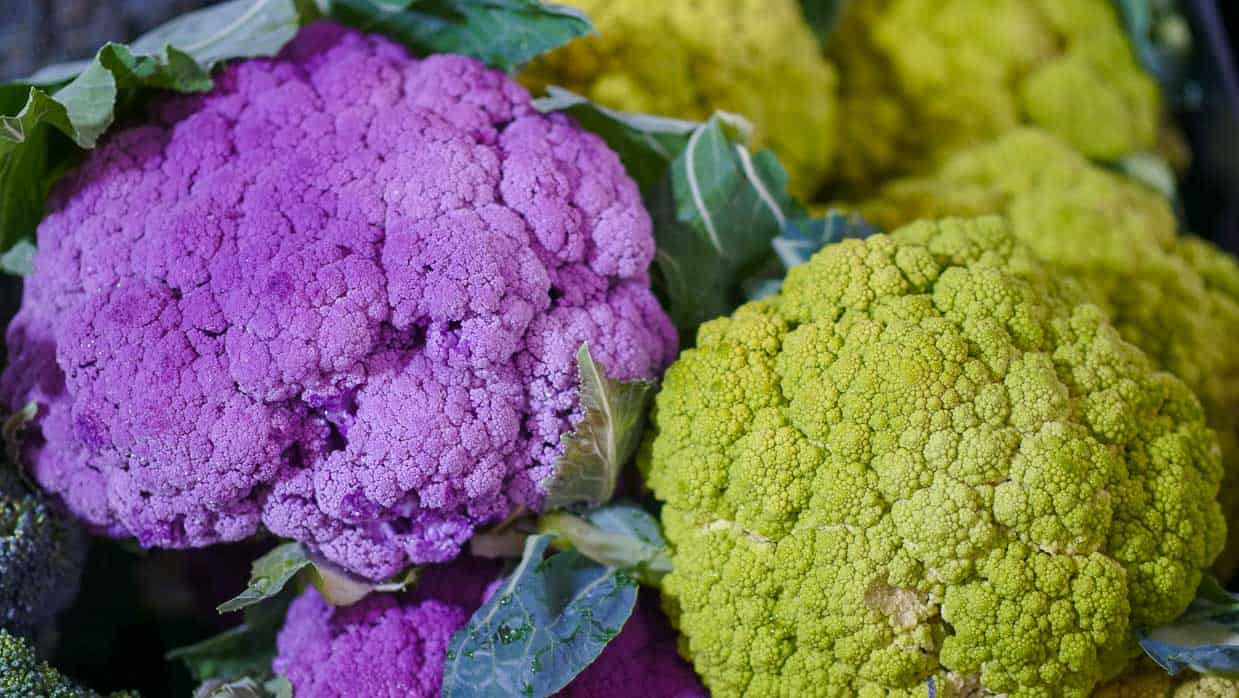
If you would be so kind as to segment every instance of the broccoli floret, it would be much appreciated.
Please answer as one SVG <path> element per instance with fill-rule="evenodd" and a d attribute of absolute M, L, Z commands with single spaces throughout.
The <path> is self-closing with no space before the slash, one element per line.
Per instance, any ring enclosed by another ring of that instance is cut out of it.
<path fill-rule="evenodd" d="M 1222 473 L 1217 442 L 1192 391 L 1124 339 L 1095 305 L 1077 304 L 998 217 L 914 223 L 893 233 L 832 244 L 789 273 L 780 293 L 701 326 L 695 348 L 685 351 L 665 376 L 640 462 L 658 499 L 674 566 L 663 582 L 664 601 L 683 636 L 683 648 L 714 695 L 924 696 L 927 680 L 1019 697 L 1088 696 L 1099 682 L 1118 675 L 1139 650 L 1133 629 L 1166 623 L 1182 613 L 1223 543 L 1225 525 L 1216 498 Z"/>
<path fill-rule="evenodd" d="M 85 538 L 79 527 L 57 511 L 40 495 L 30 491 L 9 464 L 0 463 L 0 626 L 15 634 L 36 638 L 52 624 L 55 615 L 65 608 L 76 595 L 85 557 Z"/>
<path fill-rule="evenodd" d="M 581 417 L 575 356 L 583 342 L 616 379 L 653 378 L 675 354 L 676 332 L 650 289 L 648 267 L 655 251 L 651 220 L 615 152 L 563 114 L 540 114 L 523 87 L 473 58 L 443 54 L 417 59 L 388 39 L 323 22 L 306 26 L 279 56 L 227 65 L 209 94 L 169 97 L 151 106 L 146 122 L 111 134 L 54 192 L 40 227 L 34 273 L 25 280 L 23 304 L 8 333 L 9 364 L 0 391 L 10 406 L 38 402 L 40 439 L 27 450 L 33 476 L 91 526 L 113 536 L 135 536 L 142 546 L 186 548 L 249 538 L 261 528 L 304 543 L 357 574 L 381 580 L 412 564 L 452 559 L 476 526 L 540 504 L 566 434 Z"/>
<path fill-rule="evenodd" d="M 0 628 L 0 698 L 104 698 L 98 692 L 82 687 L 38 658 L 31 643 Z M 137 693 L 123 691 L 111 694 L 106 698 L 139 698 Z"/>

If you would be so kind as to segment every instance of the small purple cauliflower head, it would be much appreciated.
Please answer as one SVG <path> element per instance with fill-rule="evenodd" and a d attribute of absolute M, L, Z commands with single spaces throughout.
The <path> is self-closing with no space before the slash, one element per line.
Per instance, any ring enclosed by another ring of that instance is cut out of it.
<path fill-rule="evenodd" d="M 360 695 L 372 698 L 410 698 L 438 696 L 442 683 L 444 666 L 452 635 L 465 624 L 482 603 L 487 584 L 501 572 L 500 564 L 463 555 L 449 564 L 426 566 L 415 589 L 401 594 L 375 593 L 348 607 L 331 606 L 311 587 L 292 602 L 277 640 L 277 655 L 272 666 L 276 673 L 289 679 L 298 698 L 352 698 Z"/>
<path fill-rule="evenodd" d="M 453 634 L 463 627 L 493 588 L 501 568 L 496 564 L 463 555 L 452 563 L 426 567 L 416 589 L 402 594 L 372 594 L 351 607 L 332 607 L 311 587 L 292 603 L 278 639 L 274 671 L 290 680 L 297 698 L 351 698 L 355 696 L 403 698 L 429 698 L 440 695 L 446 654 Z M 635 611 L 619 634 L 571 684 L 556 695 L 560 698 L 612 696 L 640 696 L 646 698 L 707 698 L 708 694 L 688 664 L 677 653 L 675 635 L 657 607 L 657 597 L 643 594 Z"/>
<path fill-rule="evenodd" d="M 306 28 L 279 56 L 227 67 L 207 96 L 171 97 L 151 107 L 149 123 L 116 133 L 55 190 L 38 233 L 39 250 L 9 337 L 10 362 L 0 386 L 10 408 L 37 401 L 39 434 L 26 453 L 36 479 L 97 531 L 136 538 L 144 546 L 187 547 L 245 538 L 260 528 L 307 543 L 330 559 L 370 579 L 387 577 L 408 564 L 450 560 L 477 525 L 501 518 L 520 506 L 538 508 L 562 436 L 579 417 L 574 353 L 584 341 L 614 377 L 654 377 L 675 355 L 675 331 L 649 289 L 647 268 L 655 251 L 650 219 L 615 153 L 565 116 L 540 114 L 519 84 L 469 58 L 442 54 L 416 60 L 390 41 L 319 22 Z"/>

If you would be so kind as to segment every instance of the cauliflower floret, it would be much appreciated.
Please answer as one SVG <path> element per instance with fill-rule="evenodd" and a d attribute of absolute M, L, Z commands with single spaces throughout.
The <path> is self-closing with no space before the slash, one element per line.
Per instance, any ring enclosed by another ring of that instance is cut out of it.
<path fill-rule="evenodd" d="M 1162 368 L 1181 378 L 1200 398 L 1210 425 L 1219 433 L 1226 472 L 1221 499 L 1228 516 L 1239 514 L 1239 354 L 1232 349 L 1239 340 L 1239 266 L 1234 258 L 1201 239 L 1176 234 L 1176 218 L 1163 196 L 1088 162 L 1065 143 L 1041 131 L 1021 128 L 990 143 L 967 149 L 948 159 L 935 174 L 890 183 L 861 208 L 866 216 L 884 226 L 896 226 L 918 217 L 999 213 L 1009 216 L 1014 232 L 1058 273 L 1071 278 L 1093 302 L 1104 308 L 1124 338 L 1142 348 Z M 1218 576 L 1228 580 L 1239 564 L 1239 542 L 1232 541 L 1218 563 Z"/>
<path fill-rule="evenodd" d="M 440 694 L 446 657 L 451 639 L 495 588 L 501 566 L 491 561 L 463 557 L 451 563 L 424 568 L 415 590 L 401 594 L 373 594 L 351 607 L 330 607 L 312 587 L 294 601 L 278 638 L 278 653 L 274 663 L 275 672 L 290 679 L 298 698 L 384 698 L 431 698 Z M 558 698 L 591 698 L 599 696 L 646 696 L 662 698 L 706 698 L 706 693 L 686 663 L 676 653 L 674 634 L 658 612 L 655 598 L 642 599 L 627 623 L 593 663 L 557 694 Z"/>
<path fill-rule="evenodd" d="M 726 110 L 746 116 L 755 126 L 755 145 L 772 147 L 790 173 L 790 186 L 798 195 L 811 196 L 829 174 L 836 144 L 835 73 L 825 59 L 795 0 L 564 0 L 589 14 L 599 34 L 580 39 L 533 62 L 522 78 L 527 84 L 539 89 L 549 84 L 563 86 L 611 108 L 700 120 L 717 110 Z"/>
<path fill-rule="evenodd" d="M 1156 369 L 1140 350 L 1123 340 L 1095 305 L 1075 304 L 999 217 L 914 223 L 891 234 L 833 244 L 790 272 L 779 294 L 702 326 L 696 347 L 685 351 L 665 376 L 640 462 L 658 499 L 675 567 L 664 581 L 664 604 L 684 636 L 683 647 L 713 695 L 921 696 L 931 675 L 1012 697 L 1087 696 L 1100 681 L 1118 674 L 1138 651 L 1133 629 L 1167 622 L 1182 613 L 1223 542 L 1224 524 L 1216 498 L 1221 472 L 1219 449 L 1197 400 L 1181 381 Z"/>
<path fill-rule="evenodd" d="M 540 503 L 562 436 L 579 416 L 574 354 L 584 341 L 615 378 L 653 377 L 671 357 L 676 344 L 674 329 L 649 289 L 647 268 L 655 250 L 650 219 L 615 153 L 564 116 L 537 113 L 523 87 L 473 59 L 445 54 L 416 59 L 388 40 L 322 22 L 304 29 L 279 57 L 230 65 L 208 95 L 167 99 L 154 105 L 149 123 L 118 132 L 57 188 L 38 232 L 39 249 L 20 312 L 10 328 L 2 397 L 12 407 L 38 401 L 41 436 L 27 453 L 36 479 L 96 529 L 150 546 L 185 547 L 246 538 L 260 527 L 307 544 L 353 571 L 377 580 L 413 563 L 451 559 L 476 525 Z"/>
<path fill-rule="evenodd" d="M 1035 124 L 1055 132 L 1091 158 L 1112 161 L 1132 152 L 1156 147 L 1162 105 L 1156 83 L 1138 64 L 1110 0 L 855 0 L 832 39 L 829 54 L 839 68 L 842 131 L 838 173 L 843 183 L 861 191 L 890 175 L 921 170 L 944 154 L 994 137 L 1021 124 Z"/>

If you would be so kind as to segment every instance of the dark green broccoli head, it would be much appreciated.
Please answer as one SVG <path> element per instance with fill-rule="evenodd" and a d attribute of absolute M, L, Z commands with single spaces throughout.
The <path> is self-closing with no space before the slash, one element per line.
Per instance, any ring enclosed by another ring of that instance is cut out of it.
<path fill-rule="evenodd" d="M 31 643 L 0 628 L 0 698 L 29 698 L 35 696 L 42 698 L 102 698 L 101 694 L 78 685 L 38 658 Z M 136 693 L 123 692 L 108 695 L 108 698 L 138 698 Z"/>
<path fill-rule="evenodd" d="M 27 488 L 10 466 L 0 463 L 0 627 L 16 634 L 30 637 L 49 625 L 55 615 L 71 602 L 77 591 L 85 554 L 85 538 L 79 527 L 54 510 L 44 498 Z"/>

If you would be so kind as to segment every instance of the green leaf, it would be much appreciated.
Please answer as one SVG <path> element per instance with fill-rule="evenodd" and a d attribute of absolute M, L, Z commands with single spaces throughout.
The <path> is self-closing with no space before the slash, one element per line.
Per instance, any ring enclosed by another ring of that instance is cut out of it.
<path fill-rule="evenodd" d="M 556 536 L 558 542 L 565 542 L 586 557 L 604 566 L 614 567 L 633 575 L 643 583 L 656 587 L 663 576 L 671 570 L 671 563 L 657 520 L 647 512 L 632 504 L 618 503 L 589 511 L 584 518 L 565 512 L 552 512 L 539 518 L 539 532 Z"/>
<path fill-rule="evenodd" d="M 456 53 L 474 57 L 492 67 L 511 72 L 537 56 L 594 30 L 586 15 L 577 10 L 534 0 L 328 0 L 327 14 L 341 22 L 365 31 L 382 33 L 404 44 L 417 54 Z"/>
<path fill-rule="evenodd" d="M 454 634 L 449 647 L 441 696 L 445 698 L 467 698 L 496 695 L 541 698 L 561 690 L 600 654 L 608 642 L 617 635 L 633 611 L 637 595 L 636 581 L 614 568 L 601 566 L 570 549 L 543 559 L 552 535 L 529 536 L 522 561 L 498 591 L 473 615 L 466 627 Z"/>
<path fill-rule="evenodd" d="M 687 144 L 689 138 L 701 123 L 648 115 L 622 112 L 603 107 L 562 88 L 550 86 L 547 96 L 534 100 L 535 107 L 544 112 L 564 111 L 574 117 L 582 127 L 602 137 L 620 157 L 629 176 L 633 178 L 645 194 L 652 192 L 664 179 L 670 165 Z"/>
<path fill-rule="evenodd" d="M 218 62 L 233 58 L 274 55 L 294 36 L 303 18 L 296 0 L 233 0 L 181 16 L 143 36 L 131 45 L 106 43 L 91 60 L 50 66 L 23 80 L 0 86 L 0 253 L 8 250 L 19 240 L 31 238 L 43 214 L 46 199 L 52 185 L 79 157 L 77 149 L 90 149 L 116 120 L 120 104 L 137 108 L 154 90 L 201 92 L 211 89 L 210 71 Z M 77 148 L 67 148 L 59 133 Z"/>
<path fill-rule="evenodd" d="M 649 380 L 620 381 L 608 377 L 602 364 L 594 361 L 586 343 L 577 352 L 580 400 L 584 413 L 577 426 L 563 437 L 563 453 L 555 462 L 553 472 L 545 484 L 547 495 L 543 507 L 549 510 L 583 502 L 596 505 L 609 501 L 614 493 L 619 474 L 639 444 L 654 386 Z"/>
<path fill-rule="evenodd" d="M 299 5 L 292 0 L 232 0 L 182 15 L 138 38 L 132 45 L 133 52 L 158 56 L 165 46 L 174 46 L 204 70 L 208 70 L 219 62 L 240 57 L 271 56 L 279 52 L 296 34 L 301 24 L 314 18 L 306 15 L 305 5 Z"/>
<path fill-rule="evenodd" d="M 299 543 L 291 542 L 280 545 L 256 560 L 252 565 L 251 576 L 247 588 L 236 596 L 220 605 L 217 610 L 221 613 L 237 611 L 253 605 L 279 594 L 285 586 L 301 570 L 312 564 L 303 547 Z"/>
<path fill-rule="evenodd" d="M 329 604 L 342 606 L 351 605 L 373 592 L 398 592 L 415 583 L 418 577 L 417 568 L 410 568 L 393 579 L 385 582 L 374 582 L 354 575 L 322 558 L 308 554 L 302 544 L 290 542 L 278 546 L 254 561 L 248 586 L 241 593 L 220 605 L 217 610 L 224 613 L 243 609 L 277 595 L 304 569 L 308 580 Z"/>
<path fill-rule="evenodd" d="M 746 296 L 750 301 L 777 293 L 787 271 L 806 262 L 826 245 L 850 238 L 862 239 L 878 232 L 878 228 L 866 222 L 858 215 L 831 211 L 824 216 L 788 220 L 780 234 L 771 241 L 775 259 L 756 275 L 745 282 Z"/>
<path fill-rule="evenodd" d="M 1138 633 L 1139 644 L 1148 656 L 1171 675 L 1190 669 L 1200 674 L 1239 678 L 1239 596 L 1226 591 L 1212 575 L 1205 577 L 1198 588 L 1196 597 L 1182 616 L 1170 624 Z"/>
<path fill-rule="evenodd" d="M 765 150 L 752 155 L 740 141 L 743 133 L 732 127 L 725 116 L 717 114 L 695 131 L 672 165 L 670 178 L 647 203 L 654 221 L 656 241 L 655 277 L 684 345 L 690 344 L 701 322 L 729 313 L 744 300 L 744 281 L 753 276 L 770 257 L 772 239 L 782 231 L 788 220 L 802 216 L 802 209 L 786 191 L 787 175 L 773 154 Z"/>
<path fill-rule="evenodd" d="M 828 44 L 829 37 L 837 27 L 847 9 L 848 0 L 800 0 L 801 11 L 809 25 L 818 39 L 819 43 L 824 49 Z"/>
<path fill-rule="evenodd" d="M 0 270 L 13 275 L 26 276 L 34 272 L 34 244 L 27 240 L 21 240 L 6 252 L 0 255 Z"/>
<path fill-rule="evenodd" d="M 293 595 L 289 592 L 280 594 L 246 608 L 242 624 L 194 644 L 172 650 L 165 655 L 168 660 L 180 660 L 185 664 L 196 681 L 204 682 L 215 680 L 225 683 L 243 677 L 268 675 L 276 650 L 275 642 Z"/>

